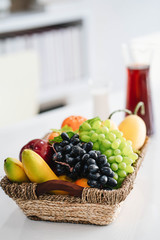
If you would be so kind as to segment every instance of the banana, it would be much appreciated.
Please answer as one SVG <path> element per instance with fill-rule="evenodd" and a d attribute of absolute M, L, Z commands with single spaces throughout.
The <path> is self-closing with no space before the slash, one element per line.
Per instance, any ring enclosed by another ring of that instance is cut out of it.
<path fill-rule="evenodd" d="M 29 180 L 25 173 L 25 171 L 24 171 L 22 163 L 18 160 L 14 158 L 7 158 L 4 162 L 4 170 L 9 180 L 13 182 L 20 182 L 18 183 L 24 182 L 28 182 Z"/>
<path fill-rule="evenodd" d="M 59 179 L 56 175 L 51 169 L 48 165 L 43 159 L 42 157 L 35 152 L 29 149 L 25 149 L 22 153 L 22 163 L 26 174 L 30 180 L 31 182 L 40 183 L 45 182 L 51 180 L 59 180 Z M 59 191 L 55 190 L 57 191 L 51 191 L 50 193 L 58 194 L 62 194 L 64 195 L 68 194 L 67 192 L 63 191 Z"/>
<path fill-rule="evenodd" d="M 58 178 L 48 165 L 43 159 L 42 157 L 32 150 L 28 149 L 25 149 L 22 153 L 22 163 L 26 174 L 32 183 L 33 182 L 40 183 L 51 180 L 58 180 Z"/>

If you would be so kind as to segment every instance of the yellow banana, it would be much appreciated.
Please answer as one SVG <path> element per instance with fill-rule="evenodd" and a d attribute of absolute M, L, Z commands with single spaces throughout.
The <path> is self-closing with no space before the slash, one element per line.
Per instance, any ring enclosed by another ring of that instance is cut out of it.
<path fill-rule="evenodd" d="M 28 149 L 25 149 L 22 153 L 22 163 L 27 176 L 32 182 L 40 183 L 45 182 L 51 180 L 57 180 L 59 179 L 56 175 L 51 169 L 48 165 L 43 159 L 42 157 L 32 150 Z M 63 191 L 59 191 L 55 190 L 57 191 L 51 191 L 51 193 L 60 194 L 67 194 L 67 192 Z"/>
<path fill-rule="evenodd" d="M 28 182 L 29 180 L 25 173 L 25 171 L 24 171 L 22 163 L 18 160 L 14 158 L 7 158 L 4 162 L 4 170 L 9 180 L 13 182 L 20 182 L 18 183 L 24 182 Z"/>
<path fill-rule="evenodd" d="M 42 157 L 32 150 L 28 149 L 25 149 L 22 153 L 22 163 L 26 174 L 30 180 L 30 181 L 38 183 L 40 183 L 51 180 L 58 180 L 58 178 L 48 165 L 43 159 Z"/>

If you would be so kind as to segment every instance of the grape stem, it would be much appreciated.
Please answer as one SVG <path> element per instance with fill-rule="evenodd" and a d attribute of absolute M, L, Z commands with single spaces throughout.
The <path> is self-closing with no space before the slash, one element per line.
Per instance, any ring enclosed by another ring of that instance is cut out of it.
<path fill-rule="evenodd" d="M 137 115 L 138 112 L 141 107 L 141 115 L 144 115 L 145 113 L 145 109 L 144 102 L 140 101 L 142 102 L 139 102 L 136 106 L 134 111 L 134 115 Z"/>
<path fill-rule="evenodd" d="M 57 152 L 54 147 L 54 143 L 53 142 L 52 147 L 53 149 L 57 156 Z"/>
<path fill-rule="evenodd" d="M 115 111 L 114 111 L 109 115 L 108 119 L 112 119 L 111 118 L 115 113 L 120 112 L 125 112 L 129 114 L 130 115 L 132 115 L 132 112 L 130 110 L 126 109 L 120 109 Z"/>
<path fill-rule="evenodd" d="M 66 163 L 57 161 L 55 160 L 54 162 L 58 163 L 62 165 L 68 166 L 70 170 L 71 173 L 73 171 L 73 167 L 70 167 L 70 165 Z M 52 146 L 52 147 L 55 152 L 56 155 L 58 155 L 58 154 L 54 147 L 54 143 Z"/>
<path fill-rule="evenodd" d="M 54 163 L 55 162 L 62 165 L 67 166 L 69 167 L 70 171 L 71 173 L 73 171 L 73 167 L 72 166 L 71 168 L 69 164 L 62 162 L 56 161 L 55 159 Z M 52 146 L 52 147 L 56 154 L 57 156 L 57 152 L 54 147 L 54 143 Z"/>
<path fill-rule="evenodd" d="M 73 171 L 73 167 L 71 167 L 68 163 L 62 162 L 55 160 L 55 162 L 61 165 L 68 166 L 71 173 Z"/>

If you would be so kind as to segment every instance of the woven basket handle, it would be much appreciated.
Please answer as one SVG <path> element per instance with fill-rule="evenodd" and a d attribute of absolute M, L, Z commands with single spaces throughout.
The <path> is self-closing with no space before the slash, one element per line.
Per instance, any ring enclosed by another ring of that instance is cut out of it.
<path fill-rule="evenodd" d="M 82 193 L 82 192 L 84 188 L 73 183 L 61 180 L 52 180 L 48 181 L 45 181 L 47 182 L 37 184 L 36 191 L 36 195 L 39 196 L 45 193 L 49 192 L 53 190 L 60 190 L 68 192 L 68 194 L 72 196 L 81 197 Z"/>

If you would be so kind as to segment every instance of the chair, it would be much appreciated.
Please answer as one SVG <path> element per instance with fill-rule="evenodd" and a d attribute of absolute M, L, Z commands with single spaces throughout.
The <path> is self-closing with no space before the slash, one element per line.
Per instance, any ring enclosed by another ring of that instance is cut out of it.
<path fill-rule="evenodd" d="M 38 60 L 36 53 L 33 51 L 21 51 L 21 52 L 10 54 L 0 56 L 0 127 L 10 124 L 12 124 L 28 118 L 33 116 L 38 113 L 39 106 L 38 99 L 38 82 L 39 78 L 38 73 L 39 73 Z"/>

